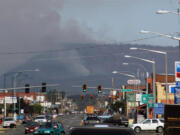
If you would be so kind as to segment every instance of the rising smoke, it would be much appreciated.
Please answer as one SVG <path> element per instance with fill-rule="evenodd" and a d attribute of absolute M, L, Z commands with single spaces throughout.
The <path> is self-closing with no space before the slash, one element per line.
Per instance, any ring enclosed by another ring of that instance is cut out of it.
<path fill-rule="evenodd" d="M 72 43 L 84 43 L 95 42 L 88 33 L 90 33 L 90 29 L 87 28 L 87 31 L 82 30 L 80 26 L 77 21 L 73 20 L 69 21 L 63 28 L 61 22 L 62 18 L 61 17 L 61 11 L 63 7 L 64 0 L 1 0 L 0 3 L 0 53 L 4 52 L 35 51 L 39 51 L 53 49 L 65 42 Z M 4 72 L 26 61 L 30 58 L 32 58 L 32 55 L 24 55 L 18 54 L 20 55 L 0 55 L 1 67 L 0 72 Z M 74 53 L 72 55 L 78 56 L 78 54 Z M 85 71 L 87 70 L 82 67 Z"/>

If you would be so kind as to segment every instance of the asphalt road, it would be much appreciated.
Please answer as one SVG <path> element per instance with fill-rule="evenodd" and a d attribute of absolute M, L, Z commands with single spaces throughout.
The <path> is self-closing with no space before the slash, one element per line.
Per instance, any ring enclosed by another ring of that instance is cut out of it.
<path fill-rule="evenodd" d="M 63 123 L 66 133 L 66 135 L 68 135 L 69 131 L 69 128 L 75 126 L 80 126 L 80 123 L 83 117 L 82 115 L 66 115 L 62 117 L 62 116 L 56 118 L 55 120 L 60 121 Z M 13 129 L 5 128 L 7 129 L 0 128 L 0 135 L 25 135 L 24 133 L 24 129 L 25 129 L 24 125 L 18 125 L 20 126 L 16 126 L 18 127 Z M 151 131 L 152 132 L 142 132 L 139 134 L 136 135 L 161 135 L 163 134 L 159 134 L 155 132 Z M 33 134 L 28 134 L 31 135 Z"/>

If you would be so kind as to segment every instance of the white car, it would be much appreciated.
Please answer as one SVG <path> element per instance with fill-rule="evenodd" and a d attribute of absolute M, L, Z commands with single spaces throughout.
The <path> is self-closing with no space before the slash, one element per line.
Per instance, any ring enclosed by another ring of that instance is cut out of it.
<path fill-rule="evenodd" d="M 138 133 L 142 130 L 154 130 L 158 132 L 158 133 L 162 133 L 163 132 L 164 124 L 164 120 L 162 119 L 146 119 L 142 121 L 141 122 L 130 125 L 131 128 L 137 133 Z"/>
<path fill-rule="evenodd" d="M 10 127 L 11 128 L 16 127 L 16 122 L 12 117 L 8 117 L 4 119 L 3 122 L 3 127 Z"/>
<path fill-rule="evenodd" d="M 47 122 L 46 116 L 44 115 L 38 115 L 40 116 L 36 116 L 34 121 L 39 123 L 40 122 Z"/>

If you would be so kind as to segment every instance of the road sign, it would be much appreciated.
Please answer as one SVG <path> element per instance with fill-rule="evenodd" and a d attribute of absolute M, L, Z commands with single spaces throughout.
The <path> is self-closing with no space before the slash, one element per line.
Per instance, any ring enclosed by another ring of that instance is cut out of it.
<path fill-rule="evenodd" d="M 134 94 L 126 94 L 126 100 L 129 102 L 136 102 L 136 95 Z"/>
<path fill-rule="evenodd" d="M 175 78 L 176 82 L 180 81 L 180 61 L 175 61 Z"/>
<path fill-rule="evenodd" d="M 148 107 L 152 108 L 153 106 L 154 108 L 154 97 L 151 95 L 149 95 L 148 100 Z"/>
<path fill-rule="evenodd" d="M 143 104 L 144 103 L 147 104 L 149 99 L 148 96 L 149 98 L 149 94 L 142 94 L 141 100 Z"/>
<path fill-rule="evenodd" d="M 142 82 L 138 79 L 130 79 L 132 80 L 127 80 L 127 83 L 133 85 L 131 84 L 136 84 L 136 85 L 141 83 Z"/>
<path fill-rule="evenodd" d="M 121 92 L 132 92 L 132 89 L 121 89 Z"/>

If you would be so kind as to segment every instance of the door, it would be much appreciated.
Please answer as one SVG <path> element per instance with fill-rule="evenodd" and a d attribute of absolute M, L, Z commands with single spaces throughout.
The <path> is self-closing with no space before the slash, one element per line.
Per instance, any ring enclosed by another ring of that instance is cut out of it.
<path fill-rule="evenodd" d="M 59 127 L 57 123 L 54 123 L 54 135 L 59 135 Z"/>
<path fill-rule="evenodd" d="M 149 119 L 145 120 L 141 125 L 141 129 L 144 130 L 150 130 L 151 129 L 150 125 L 151 127 L 151 120 Z"/>
<path fill-rule="evenodd" d="M 154 119 L 153 118 L 151 125 L 151 130 L 156 130 L 156 129 L 158 125 L 158 120 Z"/>

